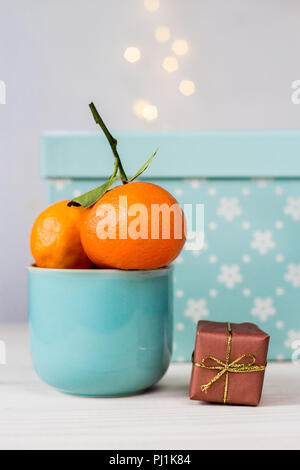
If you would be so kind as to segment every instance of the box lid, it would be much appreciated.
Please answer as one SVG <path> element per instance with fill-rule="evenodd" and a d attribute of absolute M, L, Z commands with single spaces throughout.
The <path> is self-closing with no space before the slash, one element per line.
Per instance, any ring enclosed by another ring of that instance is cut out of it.
<path fill-rule="evenodd" d="M 158 147 L 160 151 L 142 177 L 146 178 L 187 178 L 210 177 L 222 178 L 249 177 L 300 177 L 300 131 L 296 130 L 284 131 L 275 131 L 133 131 L 113 132 L 118 141 L 118 149 L 128 176 L 132 176 L 144 163 Z M 113 156 L 110 148 L 104 136 L 99 132 L 90 133 L 78 132 L 53 132 L 43 134 L 41 145 L 41 176 L 47 178 L 100 178 L 109 176 L 113 168 Z"/>

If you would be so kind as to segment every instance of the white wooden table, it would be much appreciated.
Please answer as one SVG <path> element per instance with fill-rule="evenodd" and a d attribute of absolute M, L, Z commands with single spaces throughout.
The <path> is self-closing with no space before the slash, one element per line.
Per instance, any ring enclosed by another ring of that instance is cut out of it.
<path fill-rule="evenodd" d="M 190 401 L 188 397 L 188 388 L 191 366 L 187 364 L 176 364 L 172 365 L 163 380 L 151 390 L 141 395 L 124 398 L 109 398 L 103 399 L 74 397 L 61 394 L 50 388 L 37 377 L 31 365 L 28 349 L 27 327 L 23 325 L 0 325 L 0 340 L 6 341 L 7 357 L 7 365 L 0 365 L 0 449 L 7 449 L 157 449 L 300 449 L 300 366 L 287 363 L 279 363 L 269 364 L 266 374 L 263 398 L 259 408 L 248 407 L 215 405 Z"/>

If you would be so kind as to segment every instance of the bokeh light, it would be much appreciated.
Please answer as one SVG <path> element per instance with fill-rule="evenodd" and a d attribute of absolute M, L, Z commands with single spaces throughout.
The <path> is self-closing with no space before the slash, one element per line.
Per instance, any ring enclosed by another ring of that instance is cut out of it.
<path fill-rule="evenodd" d="M 135 47 L 127 47 L 124 53 L 124 57 L 128 62 L 133 63 L 134 63 L 140 60 L 141 56 L 141 53 L 139 48 Z"/>
<path fill-rule="evenodd" d="M 157 107 L 149 102 L 148 100 L 142 98 L 136 100 L 133 105 L 133 110 L 136 115 L 140 118 L 144 119 L 148 121 L 152 121 L 156 119 L 158 116 L 158 112 Z"/>
<path fill-rule="evenodd" d="M 162 64 L 163 69 L 169 73 L 175 72 L 178 68 L 179 67 L 178 60 L 174 57 L 170 56 L 165 58 Z"/>
<path fill-rule="evenodd" d="M 156 106 L 149 104 L 145 106 L 142 112 L 142 116 L 145 120 L 150 121 L 157 119 L 158 115 L 158 111 Z"/>
<path fill-rule="evenodd" d="M 170 30 L 168 27 L 164 26 L 159 26 L 161 27 L 156 28 L 155 32 L 155 36 L 156 40 L 163 43 L 168 41 L 170 39 L 171 33 L 170 35 Z"/>
<path fill-rule="evenodd" d="M 146 106 L 150 105 L 149 101 L 148 101 L 144 99 L 138 99 L 134 102 L 133 106 L 133 110 L 136 115 L 140 118 L 143 118 L 143 111 Z"/>
<path fill-rule="evenodd" d="M 175 54 L 179 56 L 186 55 L 189 50 L 189 46 L 187 41 L 183 39 L 177 39 L 179 40 L 175 40 L 172 45 L 172 49 Z"/>
<path fill-rule="evenodd" d="M 153 12 L 158 10 L 160 6 L 160 0 L 144 0 L 144 6 L 149 12 Z"/>
<path fill-rule="evenodd" d="M 189 96 L 195 93 L 195 85 L 193 81 L 191 80 L 182 80 L 179 85 L 179 90 L 183 95 L 188 96 Z"/>

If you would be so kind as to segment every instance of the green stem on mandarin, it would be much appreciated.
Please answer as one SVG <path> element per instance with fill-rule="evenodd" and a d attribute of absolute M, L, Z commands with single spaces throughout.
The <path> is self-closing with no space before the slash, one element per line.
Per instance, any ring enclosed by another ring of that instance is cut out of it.
<path fill-rule="evenodd" d="M 95 121 L 100 127 L 105 135 L 109 143 L 115 158 L 118 164 L 118 167 L 121 180 L 123 184 L 124 184 L 128 183 L 128 179 L 122 165 L 119 155 L 117 151 L 117 140 L 112 136 L 96 108 L 93 102 L 92 101 L 89 105 Z"/>

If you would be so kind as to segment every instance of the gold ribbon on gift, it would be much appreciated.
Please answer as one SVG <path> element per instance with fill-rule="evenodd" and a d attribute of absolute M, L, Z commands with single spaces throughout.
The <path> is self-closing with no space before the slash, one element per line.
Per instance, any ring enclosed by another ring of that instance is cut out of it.
<path fill-rule="evenodd" d="M 255 365 L 256 357 L 251 353 L 247 353 L 243 354 L 232 362 L 229 362 L 230 358 L 232 338 L 232 332 L 230 322 L 227 323 L 228 337 L 227 342 L 226 361 L 225 363 L 219 359 L 215 357 L 210 355 L 206 356 L 202 359 L 201 363 L 194 362 L 194 353 L 192 357 L 192 361 L 194 366 L 203 368 L 211 370 L 218 370 L 219 372 L 206 384 L 201 386 L 201 391 L 205 392 L 216 382 L 225 374 L 225 384 L 223 401 L 225 405 L 227 401 L 228 390 L 229 374 L 232 373 L 247 373 L 264 371 L 267 366 Z M 241 361 L 246 358 L 251 360 L 243 364 Z M 211 365 L 206 361 L 212 361 L 217 365 Z"/>

